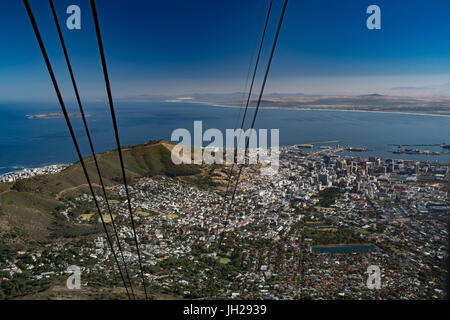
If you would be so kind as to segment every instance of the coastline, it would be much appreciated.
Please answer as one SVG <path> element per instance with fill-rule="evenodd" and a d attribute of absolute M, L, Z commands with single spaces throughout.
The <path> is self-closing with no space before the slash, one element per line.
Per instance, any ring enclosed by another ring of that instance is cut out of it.
<path fill-rule="evenodd" d="M 54 174 L 62 171 L 67 168 L 71 164 L 64 164 L 58 163 L 60 164 L 54 164 L 37 167 L 29 168 L 22 167 L 16 166 L 19 170 L 12 171 L 0 174 L 0 183 L 13 182 L 17 180 L 26 179 L 34 176 L 50 174 Z M 15 167 L 10 167 L 13 168 Z"/>
<path fill-rule="evenodd" d="M 68 167 L 74 163 L 58 163 L 56 164 L 47 164 L 37 167 L 11 166 L 13 167 L 0 167 L 0 168 L 17 168 L 17 170 L 0 173 L 0 183 L 13 182 L 17 180 L 26 179 L 36 176 L 42 175 L 53 174 L 60 172 L 64 170 Z M 417 160 L 420 162 L 434 162 L 431 160 Z M 283 145 L 279 147 L 291 147 L 294 145 Z M 398 160 L 409 161 L 414 161 L 409 159 L 402 159 L 404 158 Z M 356 157 L 353 155 L 347 154 L 343 156 Z M 446 162 L 436 161 L 442 164 L 446 164 Z M 379 158 L 385 158 L 384 156 Z"/>
<path fill-rule="evenodd" d="M 271 110 L 280 110 L 284 109 L 289 110 L 325 111 L 322 115 L 318 113 L 296 113 L 285 112 L 299 118 L 308 118 L 312 116 L 320 118 L 326 115 L 327 111 L 350 112 L 361 112 L 388 113 L 410 115 L 415 115 L 419 117 L 398 117 L 392 116 L 393 119 L 398 119 L 396 122 L 410 119 L 417 123 L 429 123 L 440 122 L 447 125 L 450 116 L 442 115 L 401 112 L 393 112 L 358 110 L 347 110 L 325 109 L 285 107 L 274 106 L 270 107 L 262 107 L 262 108 Z M 196 105 L 195 109 L 198 114 L 219 112 L 225 114 L 230 119 L 230 129 L 236 124 L 231 123 L 238 112 L 231 109 L 240 109 L 241 107 L 236 105 L 223 103 L 210 103 L 203 101 L 196 101 L 195 99 L 182 101 L 168 100 L 160 101 L 161 105 L 155 104 L 155 108 L 159 108 L 163 110 L 171 107 L 169 103 L 173 103 L 172 107 L 176 110 L 186 109 L 187 110 Z M 25 157 L 15 157 L 17 156 L 4 157 L 0 171 L 0 176 L 15 173 L 21 170 L 26 169 L 41 168 L 53 164 L 52 159 L 57 163 L 64 163 L 75 162 L 77 159 L 69 157 L 36 157 L 36 159 L 31 155 L 28 159 Z M 449 163 L 449 155 L 436 156 L 427 154 L 423 155 L 411 155 L 401 154 L 393 155 L 391 151 L 396 150 L 392 147 L 388 147 L 389 144 L 412 143 L 416 143 L 402 138 L 400 139 L 388 138 L 386 143 L 379 147 L 370 147 L 373 151 L 369 154 L 387 158 L 394 157 L 397 159 L 417 159 L 417 161 L 435 161 L 441 163 Z M 336 113 L 329 113 L 328 118 L 344 118 L 356 119 L 360 118 L 369 119 L 377 119 L 378 117 L 368 114 L 365 116 L 356 114 L 350 115 L 341 114 L 342 116 Z M 439 132 L 444 132 L 444 134 L 430 140 L 416 140 L 422 143 L 438 143 L 447 142 L 448 130 L 439 129 Z M 345 143 L 349 146 L 369 147 L 364 141 L 351 141 L 346 140 Z M 130 143 L 130 145 L 146 142 L 147 136 L 139 136 Z M 298 143 L 293 139 L 286 139 L 290 141 L 280 141 L 280 146 L 287 146 Z M 152 103 L 145 102 L 142 111 L 154 106 Z M 211 108 L 209 110 L 202 107 L 213 107 L 228 108 L 229 111 Z M 441 118 L 418 118 L 423 116 L 443 117 Z M 67 130 L 64 124 L 60 122 L 61 130 Z M 271 114 L 276 114 L 276 111 L 266 111 Z M 367 156 L 369 153 L 364 152 L 360 156 Z M 177 124 L 184 120 L 175 119 Z M 301 142 L 317 141 L 308 139 Z M 40 126 L 39 121 L 36 121 L 36 127 Z M 4 139 L 6 148 L 9 142 Z M 389 119 L 391 117 L 387 116 L 379 118 Z M 67 150 L 73 152 L 73 146 Z M 100 148 L 99 150 L 106 151 L 110 149 L 105 149 Z M 103 116 L 100 112 L 96 116 Z M 158 137 L 156 131 L 154 137 Z M 140 104 L 137 109 L 141 110 Z M 40 158 L 45 161 L 39 162 Z M 415 130 L 409 126 L 410 130 Z M 171 136 L 166 136 L 167 140 Z M 249 108 L 255 108 L 253 105 Z M 435 148 L 429 149 L 434 151 Z M 171 110 L 169 114 L 173 114 Z M 35 137 L 34 133 L 31 137 Z M 324 140 L 328 140 L 327 136 Z M 30 163 L 26 163 L 31 159 Z M 41 132 L 37 129 L 36 132 Z M 60 133 L 58 131 L 58 138 Z"/>
<path fill-rule="evenodd" d="M 317 108 L 281 107 L 275 107 L 261 107 L 261 109 L 280 110 L 290 110 L 303 111 L 301 110 L 310 111 L 321 111 L 344 112 L 356 112 L 373 113 L 388 114 L 411 115 L 425 116 L 444 117 L 450 117 L 450 114 L 429 113 L 415 112 L 390 111 L 380 111 L 366 110 L 344 109 Z M 240 109 L 245 107 L 222 104 L 212 103 L 201 101 L 185 101 L 167 100 L 162 102 L 171 103 L 181 103 L 179 104 L 187 103 L 198 104 L 215 107 L 232 108 Z M 247 108 L 253 109 L 257 108 L 254 106 L 250 106 Z"/>
<path fill-rule="evenodd" d="M 29 115 L 29 114 L 26 115 L 27 119 L 60 119 L 64 118 L 64 115 L 61 113 L 48 113 L 44 114 L 33 114 Z M 78 118 L 76 117 L 81 117 L 83 116 L 79 113 L 75 113 L 71 112 L 73 113 L 68 113 L 69 117 L 73 117 Z M 94 114 L 88 113 L 84 113 L 85 117 L 92 117 L 93 115 Z"/>

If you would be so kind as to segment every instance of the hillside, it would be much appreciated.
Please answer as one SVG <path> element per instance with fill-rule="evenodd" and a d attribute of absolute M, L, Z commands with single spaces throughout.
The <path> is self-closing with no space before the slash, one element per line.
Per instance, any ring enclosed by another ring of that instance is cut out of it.
<path fill-rule="evenodd" d="M 40 242 L 49 240 L 52 232 L 55 233 L 55 226 L 62 229 L 57 234 L 63 233 L 67 229 L 75 227 L 62 224 L 55 224 L 55 216 L 52 214 L 64 205 L 63 200 L 68 199 L 83 192 L 90 193 L 80 163 L 77 162 L 58 174 L 39 176 L 28 179 L 20 180 L 13 184 L 9 183 L 0 184 L 0 241 L 9 245 Z M 185 177 L 191 181 L 202 181 L 206 180 L 205 167 L 194 165 L 173 165 L 170 150 L 173 145 L 169 142 L 159 141 L 152 141 L 147 143 L 123 148 L 123 155 L 128 183 L 132 183 L 143 177 L 148 177 L 158 175 L 164 175 L 172 177 Z M 113 150 L 97 155 L 102 175 L 107 188 L 123 182 L 117 150 Z M 97 191 L 101 191 L 93 157 L 89 156 L 85 158 L 86 165 L 92 181 Z M 84 230 L 83 234 L 91 234 L 97 231 L 94 226 L 84 226 L 76 226 L 79 230 Z"/>

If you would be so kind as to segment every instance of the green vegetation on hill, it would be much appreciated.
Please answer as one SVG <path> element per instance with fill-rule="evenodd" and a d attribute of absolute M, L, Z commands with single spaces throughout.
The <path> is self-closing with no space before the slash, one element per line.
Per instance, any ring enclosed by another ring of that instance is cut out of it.
<path fill-rule="evenodd" d="M 123 155 L 127 179 L 130 183 L 140 178 L 158 175 L 166 175 L 171 177 L 195 175 L 201 173 L 200 167 L 193 165 L 188 165 L 184 164 L 178 165 L 173 164 L 171 157 L 171 152 L 161 143 L 145 144 L 123 148 Z M 78 162 L 59 173 L 54 175 L 38 176 L 24 180 L 20 180 L 13 185 L 13 189 L 21 192 L 25 191 L 56 195 L 61 191 L 82 185 L 86 183 L 81 164 Z M 116 150 L 112 150 L 104 153 L 98 154 L 97 157 L 102 176 L 106 185 L 114 185 L 123 182 L 119 158 Z M 87 169 L 92 182 L 98 186 L 99 182 L 92 155 L 85 158 Z"/>
<path fill-rule="evenodd" d="M 28 192 L 20 192 L 13 190 L 6 193 L 2 196 L 2 205 L 9 206 L 19 205 L 22 207 L 39 210 L 37 211 L 51 212 L 58 208 L 63 206 L 63 203 L 57 200 L 49 198 L 42 198 L 39 194 Z"/>
<path fill-rule="evenodd" d="M 53 223 L 48 227 L 51 232 L 51 236 L 59 238 L 74 238 L 92 235 L 99 233 L 104 231 L 101 225 L 97 223 L 95 224 L 83 224 L 79 225 L 68 222 L 65 218 L 59 215 L 55 217 Z"/>
<path fill-rule="evenodd" d="M 58 213 L 64 208 L 64 204 L 59 199 L 72 198 L 83 192 L 89 193 L 85 177 L 81 166 L 78 162 L 59 173 L 50 175 L 37 176 L 12 183 L 0 183 L 0 242 L 25 244 L 34 241 L 41 241 L 48 240 L 52 237 L 74 237 L 90 235 L 101 230 L 96 225 L 91 226 L 84 224 L 77 225 L 68 222 Z M 202 166 L 181 164 L 176 166 L 171 159 L 170 143 L 159 141 L 152 141 L 145 144 L 125 147 L 122 149 L 128 183 L 137 182 L 140 178 L 161 175 L 172 177 L 180 177 L 184 176 L 195 181 L 192 176 L 201 176 L 202 182 L 204 179 Z M 117 149 L 96 155 L 98 160 L 104 182 L 107 187 L 123 183 L 120 164 Z M 96 191 L 101 194 L 100 184 L 92 156 L 87 156 L 85 161 L 89 175 Z"/>
<path fill-rule="evenodd" d="M 322 207 L 330 207 L 330 206 L 335 204 L 336 199 L 340 196 L 340 192 L 339 188 L 331 187 L 320 191 L 317 196 L 319 199 L 317 206 Z"/>
<path fill-rule="evenodd" d="M 58 201 L 50 198 L 42 197 L 38 194 L 26 192 L 20 192 L 12 190 L 1 195 L 0 214 L 0 239 L 8 245 L 15 244 L 20 244 L 21 241 L 29 242 L 31 240 L 41 241 L 46 239 L 49 235 L 48 227 L 52 220 L 50 213 L 53 212 L 63 204 Z"/>

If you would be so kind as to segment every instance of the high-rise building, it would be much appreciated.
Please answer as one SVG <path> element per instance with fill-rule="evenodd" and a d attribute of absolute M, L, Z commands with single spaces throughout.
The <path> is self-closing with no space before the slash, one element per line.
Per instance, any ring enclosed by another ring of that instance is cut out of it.
<path fill-rule="evenodd" d="M 329 166 L 331 161 L 330 160 L 330 156 L 326 155 L 324 155 L 323 158 L 325 166 L 326 167 L 328 167 Z"/>
<path fill-rule="evenodd" d="M 321 186 L 327 186 L 327 188 L 330 184 L 330 179 L 329 175 L 325 173 L 321 173 L 318 178 L 319 182 L 323 185 Z"/>

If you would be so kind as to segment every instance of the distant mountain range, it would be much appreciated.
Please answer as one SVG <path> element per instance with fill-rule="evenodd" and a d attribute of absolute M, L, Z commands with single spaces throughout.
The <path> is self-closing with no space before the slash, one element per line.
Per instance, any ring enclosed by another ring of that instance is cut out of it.
<path fill-rule="evenodd" d="M 326 96 L 324 95 L 306 95 L 301 93 L 293 94 L 272 93 L 264 95 L 261 105 L 262 108 L 320 109 L 344 110 L 359 111 L 394 112 L 405 113 L 417 113 L 443 115 L 450 115 L 450 99 L 444 96 L 426 97 L 416 97 L 385 95 L 375 93 L 355 96 L 345 95 Z M 215 105 L 234 106 L 241 106 L 246 97 L 244 93 L 233 93 L 231 94 L 195 94 L 187 96 L 179 96 L 166 99 L 166 101 L 175 102 L 195 102 Z M 249 106 L 255 106 L 256 102 L 253 98 Z"/>

